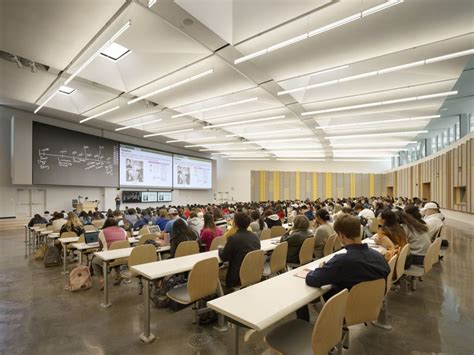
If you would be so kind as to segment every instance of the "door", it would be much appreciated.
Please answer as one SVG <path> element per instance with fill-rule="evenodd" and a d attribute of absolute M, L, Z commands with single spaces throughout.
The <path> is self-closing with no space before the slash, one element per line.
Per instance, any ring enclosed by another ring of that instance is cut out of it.
<path fill-rule="evenodd" d="M 30 189 L 31 197 L 31 211 L 30 209 L 31 214 L 30 215 L 32 216 L 37 213 L 41 215 L 43 215 L 45 211 L 45 194 L 46 196 L 45 190 L 41 189 L 32 189 L 31 191 Z"/>
<path fill-rule="evenodd" d="M 394 193 L 394 189 L 393 186 L 389 186 L 388 188 L 387 186 L 387 196 L 393 197 Z"/>
<path fill-rule="evenodd" d="M 31 215 L 30 207 L 31 205 L 31 199 L 30 190 L 26 189 L 17 189 L 16 208 L 16 216 L 19 217 L 30 217 Z"/>
<path fill-rule="evenodd" d="M 422 198 L 424 199 L 431 200 L 431 187 L 430 183 L 423 183 L 422 186 Z"/>

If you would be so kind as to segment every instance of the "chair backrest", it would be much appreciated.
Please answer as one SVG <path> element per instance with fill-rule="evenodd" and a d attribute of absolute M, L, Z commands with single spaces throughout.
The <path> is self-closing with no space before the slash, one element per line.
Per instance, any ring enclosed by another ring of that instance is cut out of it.
<path fill-rule="evenodd" d="M 195 241 L 184 241 L 180 243 L 179 244 L 175 252 L 175 257 L 180 257 L 199 253 L 199 246 L 197 242 Z"/>
<path fill-rule="evenodd" d="M 128 259 L 128 264 L 129 270 L 131 270 L 131 266 L 143 264 L 157 261 L 157 253 L 155 247 L 150 244 L 142 245 L 134 247 Z M 131 271 L 132 275 L 134 276 L 138 275 L 135 272 Z"/>
<path fill-rule="evenodd" d="M 224 236 L 220 236 L 214 238 L 211 243 L 210 248 L 211 251 L 214 250 L 218 249 L 219 246 L 224 246 L 226 242 L 227 238 L 224 237 Z"/>
<path fill-rule="evenodd" d="M 336 234 L 334 245 L 334 251 L 337 251 L 343 248 L 343 245 L 341 239 L 337 233 Z"/>
<path fill-rule="evenodd" d="M 36 227 L 40 229 L 44 229 L 46 228 L 46 224 L 42 223 L 37 223 L 32 226 L 35 227 Z"/>
<path fill-rule="evenodd" d="M 105 220 L 93 220 L 92 223 L 93 226 L 97 228 L 102 228 L 102 227 L 105 222 Z"/>
<path fill-rule="evenodd" d="M 49 231 L 53 231 L 53 225 L 49 225 L 45 227 L 47 228 L 46 229 Z"/>
<path fill-rule="evenodd" d="M 97 228 L 93 225 L 85 225 L 84 228 L 85 231 L 95 231 Z"/>
<path fill-rule="evenodd" d="M 369 231 L 374 234 L 377 233 L 379 222 L 378 218 L 370 218 L 369 223 Z"/>
<path fill-rule="evenodd" d="M 324 246 L 324 256 L 326 256 L 334 252 L 335 240 L 337 236 L 337 234 L 333 234 L 329 236 Z"/>
<path fill-rule="evenodd" d="M 318 355 L 326 355 L 335 345 L 341 341 L 343 324 L 349 293 L 347 289 L 344 289 L 329 299 L 324 305 L 320 313 L 319 314 L 314 327 L 312 335 L 312 344 L 313 354 Z"/>
<path fill-rule="evenodd" d="M 73 237 L 77 237 L 77 234 L 73 231 L 66 231 L 61 234 L 61 238 Z"/>
<path fill-rule="evenodd" d="M 130 244 L 128 240 L 123 240 L 119 241 L 116 241 L 112 243 L 108 249 L 109 250 L 113 250 L 125 248 L 129 248 Z M 109 263 L 109 267 L 111 267 L 128 264 L 127 263 L 127 259 L 129 258 L 120 258 L 114 260 Z"/>
<path fill-rule="evenodd" d="M 140 229 L 138 234 L 139 236 L 143 235 L 150 234 L 149 229 L 150 228 L 146 225 L 144 226 Z"/>
<path fill-rule="evenodd" d="M 287 220 L 287 222 L 288 224 L 293 223 L 294 219 L 294 216 L 292 215 L 290 215 Z"/>
<path fill-rule="evenodd" d="M 147 240 L 154 240 L 156 239 L 156 235 L 154 234 L 143 234 L 145 235 L 141 235 L 138 241 L 137 246 L 142 245 L 144 245 Z"/>
<path fill-rule="evenodd" d="M 283 242 L 279 244 L 278 244 L 275 249 L 274 249 L 270 259 L 270 271 L 272 274 L 286 269 L 286 262 L 288 250 L 288 242 Z"/>
<path fill-rule="evenodd" d="M 79 237 L 78 241 L 76 242 L 79 243 L 85 243 L 86 241 L 84 234 L 81 234 Z"/>
<path fill-rule="evenodd" d="M 404 274 L 405 266 L 406 259 L 410 250 L 409 244 L 407 243 L 400 251 L 397 259 L 395 271 L 395 277 L 393 278 L 393 282 L 397 282 L 402 276 Z"/>
<path fill-rule="evenodd" d="M 282 226 L 275 226 L 271 227 L 271 238 L 275 237 L 282 236 L 286 233 L 286 229 Z"/>
<path fill-rule="evenodd" d="M 377 320 L 379 315 L 380 311 L 385 295 L 386 279 L 380 279 L 376 280 L 358 283 L 350 289 L 345 316 L 345 324 L 348 326 Z"/>
<path fill-rule="evenodd" d="M 440 238 L 436 238 L 431 244 L 429 247 L 425 256 L 423 265 L 424 267 L 424 272 L 427 273 L 431 270 L 433 265 L 438 257 L 440 250 L 442 239 Z"/>
<path fill-rule="evenodd" d="M 200 261 L 195 264 L 189 274 L 187 287 L 191 303 L 216 293 L 219 274 L 219 266 L 217 258 L 213 257 L 214 258 L 205 259 Z"/>
<path fill-rule="evenodd" d="M 386 295 L 390 290 L 391 288 L 393 283 L 392 279 L 394 274 L 397 261 L 398 255 L 393 255 L 389 261 L 388 264 L 389 264 L 390 270 L 389 274 L 387 278 L 386 287 Z"/>
<path fill-rule="evenodd" d="M 255 250 L 247 253 L 241 265 L 239 275 L 242 288 L 259 282 L 262 278 L 265 258 L 263 250 Z"/>
<path fill-rule="evenodd" d="M 267 228 L 267 229 L 262 230 L 260 236 L 260 240 L 266 240 L 271 238 L 272 236 L 272 230 Z"/>
<path fill-rule="evenodd" d="M 313 256 L 315 244 L 315 237 L 310 237 L 305 239 L 302 245 L 299 253 L 299 257 L 300 265 L 303 265 L 308 263 L 312 261 L 313 260 Z"/>

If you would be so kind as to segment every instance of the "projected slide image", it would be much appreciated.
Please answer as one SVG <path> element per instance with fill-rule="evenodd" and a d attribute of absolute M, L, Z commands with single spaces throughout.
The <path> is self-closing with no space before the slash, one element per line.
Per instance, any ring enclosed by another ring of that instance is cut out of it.
<path fill-rule="evenodd" d="M 144 162 L 140 160 L 138 160 L 126 159 L 126 180 L 127 182 L 136 183 L 143 183 L 143 166 Z"/>
<path fill-rule="evenodd" d="M 197 158 L 178 155 L 174 155 L 173 163 L 174 169 L 174 174 L 173 185 L 175 188 L 190 189 L 212 189 L 212 163 L 210 160 Z"/>

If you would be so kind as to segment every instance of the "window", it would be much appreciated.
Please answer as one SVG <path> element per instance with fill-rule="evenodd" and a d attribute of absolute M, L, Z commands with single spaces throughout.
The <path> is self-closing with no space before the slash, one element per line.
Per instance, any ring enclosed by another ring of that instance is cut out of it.
<path fill-rule="evenodd" d="M 467 193 L 466 195 L 467 190 L 466 186 L 461 186 L 459 187 L 454 187 L 454 194 L 455 204 L 460 205 L 465 205 L 467 202 Z"/>
<path fill-rule="evenodd" d="M 460 123 L 458 123 L 460 122 L 456 123 L 454 127 L 455 127 L 455 141 L 459 140 L 460 138 Z"/>
<path fill-rule="evenodd" d="M 121 59 L 127 55 L 131 52 L 128 48 L 122 46 L 117 43 L 113 42 L 102 52 L 100 54 L 105 57 L 115 62 L 116 62 Z"/>
<path fill-rule="evenodd" d="M 443 148 L 442 143 L 442 135 L 438 135 L 437 138 L 437 151 L 441 150 Z"/>
<path fill-rule="evenodd" d="M 454 127 L 448 129 L 449 140 L 449 144 L 450 144 L 454 143 L 455 139 L 455 126 L 452 126 Z"/>
<path fill-rule="evenodd" d="M 437 137 L 432 137 L 431 140 L 431 153 L 436 153 L 437 151 Z"/>
<path fill-rule="evenodd" d="M 469 118 L 470 126 L 470 132 L 474 132 L 474 115 L 472 114 L 470 114 L 470 120 Z"/>

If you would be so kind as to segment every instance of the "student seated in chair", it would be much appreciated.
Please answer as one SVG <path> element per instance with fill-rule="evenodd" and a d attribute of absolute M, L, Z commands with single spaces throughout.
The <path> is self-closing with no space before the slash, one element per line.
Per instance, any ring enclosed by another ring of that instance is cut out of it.
<path fill-rule="evenodd" d="M 287 262 L 299 264 L 300 263 L 299 256 L 300 250 L 302 246 L 305 239 L 309 238 L 313 236 L 311 231 L 309 231 L 309 227 L 310 223 L 307 217 L 303 215 L 297 215 L 294 219 L 293 223 L 293 227 L 289 234 L 282 236 L 280 242 L 288 242 L 288 247 Z"/>
<path fill-rule="evenodd" d="M 192 241 L 196 240 L 196 236 L 193 232 L 184 221 L 180 217 L 173 223 L 173 232 L 172 236 L 170 240 L 170 252 L 171 258 L 174 258 L 176 250 L 181 242 L 186 241 Z"/>
<path fill-rule="evenodd" d="M 83 225 L 80 220 L 75 213 L 71 212 L 69 212 L 67 218 L 66 223 L 63 224 L 60 230 L 60 235 L 61 235 L 65 232 L 73 232 L 78 236 L 84 234 L 84 229 Z"/>
<path fill-rule="evenodd" d="M 226 288 L 234 287 L 240 285 L 240 268 L 247 253 L 256 250 L 260 250 L 260 241 L 256 235 L 252 232 L 247 230 L 250 224 L 250 218 L 246 213 L 241 212 L 234 214 L 234 223 L 237 229 L 236 233 L 228 238 L 224 248 L 219 248 L 219 255 L 222 260 L 229 262 L 229 264 L 226 276 Z"/>
<path fill-rule="evenodd" d="M 330 260 L 306 275 L 306 284 L 313 287 L 320 287 L 324 285 L 332 285 L 332 289 L 327 292 L 324 296 L 325 300 L 329 298 L 345 288 L 349 290 L 355 285 L 361 282 L 374 280 L 383 278 L 386 279 L 390 271 L 389 265 L 383 256 L 378 252 L 369 248 L 367 244 L 361 244 L 361 238 L 360 223 L 358 218 L 350 215 L 341 215 L 334 224 L 334 229 L 340 238 L 347 251 L 345 254 L 338 254 L 333 256 Z M 297 318 L 309 321 L 309 311 L 306 305 L 297 311 Z"/>

